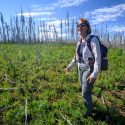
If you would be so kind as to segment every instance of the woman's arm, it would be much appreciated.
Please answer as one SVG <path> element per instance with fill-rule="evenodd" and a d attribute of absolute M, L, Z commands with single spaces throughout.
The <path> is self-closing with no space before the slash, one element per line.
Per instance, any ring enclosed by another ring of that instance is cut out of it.
<path fill-rule="evenodd" d="M 95 37 L 93 37 L 91 43 L 92 49 L 94 56 L 95 59 L 93 72 L 91 73 L 90 77 L 92 77 L 96 79 L 97 75 L 100 71 L 101 65 L 101 55 L 100 48 L 100 44 L 97 38 Z"/>

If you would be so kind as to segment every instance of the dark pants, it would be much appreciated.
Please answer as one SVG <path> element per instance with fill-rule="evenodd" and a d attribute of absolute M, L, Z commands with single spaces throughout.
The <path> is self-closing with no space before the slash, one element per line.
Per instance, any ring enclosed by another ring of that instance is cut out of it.
<path fill-rule="evenodd" d="M 82 93 L 84 104 L 87 110 L 87 113 L 89 116 L 92 112 L 92 93 L 93 83 L 89 83 L 87 82 L 87 78 L 91 73 L 91 69 L 89 65 L 90 64 L 81 63 L 78 65 L 79 73 L 79 79 L 81 83 L 82 89 Z"/>

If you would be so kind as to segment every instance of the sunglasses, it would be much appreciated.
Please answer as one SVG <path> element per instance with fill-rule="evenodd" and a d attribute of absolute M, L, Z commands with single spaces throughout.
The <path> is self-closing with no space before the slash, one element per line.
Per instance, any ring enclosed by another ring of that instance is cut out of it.
<path fill-rule="evenodd" d="M 78 28 L 81 27 L 85 27 L 87 25 L 84 23 L 82 23 L 77 26 Z"/>

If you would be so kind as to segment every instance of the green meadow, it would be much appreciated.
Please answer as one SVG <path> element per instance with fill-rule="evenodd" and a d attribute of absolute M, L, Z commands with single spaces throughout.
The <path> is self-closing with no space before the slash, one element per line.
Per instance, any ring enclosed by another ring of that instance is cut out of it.
<path fill-rule="evenodd" d="M 75 44 L 63 44 L 57 43 L 50 44 L 0 44 L 0 124 L 3 125 L 67 125 L 105 125 L 109 124 L 116 125 L 125 125 L 125 50 L 118 48 L 109 48 L 108 54 L 109 66 L 108 70 L 100 73 L 98 77 L 94 86 L 93 93 L 94 110 L 93 117 L 84 118 L 85 106 L 84 108 L 83 100 L 81 94 L 81 87 L 78 78 L 77 66 L 75 66 L 70 74 L 65 74 L 65 69 L 71 60 L 75 52 Z"/>

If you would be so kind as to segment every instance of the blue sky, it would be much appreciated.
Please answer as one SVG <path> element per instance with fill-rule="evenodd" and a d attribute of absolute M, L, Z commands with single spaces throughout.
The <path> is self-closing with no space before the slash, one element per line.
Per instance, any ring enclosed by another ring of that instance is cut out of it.
<path fill-rule="evenodd" d="M 23 11 L 23 15 L 26 17 L 29 17 L 29 13 L 30 11 L 30 15 L 34 18 L 36 22 L 41 20 L 49 23 L 53 23 L 58 26 L 60 22 L 60 19 L 64 20 L 66 17 L 67 10 L 69 13 L 69 18 L 72 19 L 78 20 L 78 18 L 83 16 L 89 20 L 91 25 L 108 25 L 108 30 L 117 32 L 124 31 L 125 31 L 125 0 L 1 0 L 0 3 L 0 12 L 2 12 L 4 19 L 8 24 L 11 16 L 20 15 L 21 9 L 21 7 Z M 51 19 L 51 22 L 48 21 Z"/>

